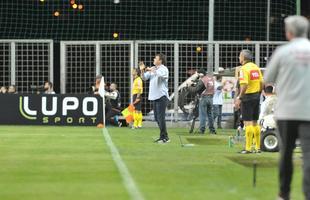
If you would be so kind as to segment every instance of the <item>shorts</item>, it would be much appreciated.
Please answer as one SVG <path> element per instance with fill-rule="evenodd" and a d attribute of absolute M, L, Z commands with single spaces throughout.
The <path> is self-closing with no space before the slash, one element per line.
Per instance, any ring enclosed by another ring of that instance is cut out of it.
<path fill-rule="evenodd" d="M 135 106 L 135 110 L 137 111 L 141 111 L 142 107 L 141 98 L 141 94 L 140 96 L 140 101 L 133 106 Z M 133 97 L 133 103 L 137 98 L 137 94 L 134 94 Z"/>
<path fill-rule="evenodd" d="M 260 103 L 260 99 L 249 99 L 251 100 L 242 101 L 241 104 L 241 108 L 242 120 L 245 121 L 257 121 L 259 118 Z"/>

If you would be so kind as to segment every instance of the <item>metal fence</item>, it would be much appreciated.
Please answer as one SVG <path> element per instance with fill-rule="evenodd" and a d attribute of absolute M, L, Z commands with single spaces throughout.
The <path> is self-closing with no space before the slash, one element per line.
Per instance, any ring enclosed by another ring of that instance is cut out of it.
<path fill-rule="evenodd" d="M 29 93 L 33 92 L 30 88 L 31 85 L 36 85 L 34 86 L 42 85 L 43 82 L 49 80 L 53 82 L 53 40 L 0 40 L 0 85 L 3 86 L 15 85 L 18 92 Z"/>
<path fill-rule="evenodd" d="M 96 74 L 103 74 L 107 82 L 114 82 L 118 84 L 122 99 L 122 104 L 125 108 L 131 101 L 131 88 L 132 84 L 131 69 L 138 66 L 138 61 L 144 61 L 147 67 L 152 65 L 155 54 L 160 53 L 164 53 L 167 57 L 167 66 L 169 69 L 169 94 L 175 93 L 174 97 L 170 102 L 168 114 L 173 120 L 180 119 L 181 112 L 178 106 L 178 99 L 179 93 L 177 92 L 178 86 L 191 76 L 197 70 L 201 68 L 207 69 L 208 59 L 208 47 L 211 44 L 214 55 L 212 59 L 214 64 L 213 71 L 216 73 L 221 66 L 228 71 L 240 65 L 238 60 L 239 54 L 242 49 L 248 49 L 253 52 L 255 59 L 255 63 L 261 67 L 265 67 L 268 59 L 277 46 L 284 44 L 284 42 L 248 42 L 242 41 L 238 42 L 234 41 L 216 42 L 211 43 L 203 41 L 107 41 L 103 42 L 99 41 L 66 41 L 61 43 L 61 93 L 87 93 L 92 84 L 93 86 Z M 233 111 L 233 104 L 231 87 L 234 85 L 232 77 L 224 77 L 225 86 L 224 97 L 224 105 L 223 112 L 230 115 Z M 147 101 L 148 87 L 149 82 L 144 82 L 143 109 L 144 115 L 152 119 L 152 105 Z M 186 102 L 190 103 L 193 97 L 189 96 Z"/>
<path fill-rule="evenodd" d="M 66 42 L 61 42 L 61 93 L 88 93 L 95 82 L 96 75 L 101 74 L 104 76 L 107 83 L 116 83 L 122 98 L 121 99 L 122 106 L 126 106 L 130 102 L 131 94 L 131 88 L 132 80 L 131 75 L 131 70 L 134 64 L 133 61 L 133 42 L 99 41 L 87 41 L 83 42 L 79 41 L 73 42 Z"/>

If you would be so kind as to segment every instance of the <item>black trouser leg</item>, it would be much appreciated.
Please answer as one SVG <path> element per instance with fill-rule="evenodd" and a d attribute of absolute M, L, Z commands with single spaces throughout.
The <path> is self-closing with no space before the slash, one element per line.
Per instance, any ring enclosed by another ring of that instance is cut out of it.
<path fill-rule="evenodd" d="M 155 105 L 157 114 L 157 119 L 158 125 L 160 129 L 160 138 L 164 139 L 168 139 L 168 133 L 167 133 L 165 117 L 166 109 L 168 101 L 167 97 L 165 96 L 164 96 L 157 100 L 155 100 Z"/>
<path fill-rule="evenodd" d="M 207 100 L 207 114 L 208 118 L 209 130 L 211 132 L 215 132 L 214 124 L 213 113 L 213 97 L 208 97 Z"/>
<path fill-rule="evenodd" d="M 106 123 L 107 125 L 110 124 L 111 120 L 111 118 L 118 114 L 119 112 L 112 109 L 111 109 L 107 112 L 106 117 Z"/>
<path fill-rule="evenodd" d="M 299 130 L 299 136 L 301 144 L 301 146 L 303 154 L 303 189 L 305 197 L 305 200 L 310 200 L 310 122 L 305 122 L 301 124 Z"/>
<path fill-rule="evenodd" d="M 159 127 L 158 118 L 158 110 L 157 106 L 158 104 L 156 100 L 154 101 L 153 102 L 153 106 L 154 116 L 155 120 Z"/>
<path fill-rule="evenodd" d="M 295 147 L 296 140 L 298 136 L 298 122 L 294 121 L 278 121 L 279 136 L 280 142 L 280 152 L 279 173 L 280 190 L 280 194 L 285 200 L 290 198 L 289 197 L 290 193 L 290 188 L 293 172 L 292 154 Z"/>
<path fill-rule="evenodd" d="M 222 114 L 222 105 L 218 105 L 219 112 L 218 113 L 217 120 L 217 124 L 219 128 L 221 128 Z"/>

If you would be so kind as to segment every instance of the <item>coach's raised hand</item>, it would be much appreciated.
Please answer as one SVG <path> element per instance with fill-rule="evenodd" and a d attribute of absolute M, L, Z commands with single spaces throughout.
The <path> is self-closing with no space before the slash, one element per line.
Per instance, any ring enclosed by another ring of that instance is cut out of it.
<path fill-rule="evenodd" d="M 139 64 L 139 69 L 142 71 L 144 71 L 146 67 L 143 61 L 140 61 Z"/>

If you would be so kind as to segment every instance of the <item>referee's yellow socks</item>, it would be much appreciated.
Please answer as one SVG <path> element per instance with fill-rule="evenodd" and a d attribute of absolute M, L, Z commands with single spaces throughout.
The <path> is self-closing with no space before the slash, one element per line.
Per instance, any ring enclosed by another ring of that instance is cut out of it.
<path fill-rule="evenodd" d="M 135 112 L 133 113 L 134 123 L 133 125 L 136 129 L 138 127 L 139 117 L 139 113 Z"/>
<path fill-rule="evenodd" d="M 245 136 L 246 140 L 245 149 L 247 151 L 251 151 L 252 149 L 253 140 L 254 128 L 253 126 L 246 126 L 245 131 Z"/>
<path fill-rule="evenodd" d="M 141 111 L 139 114 L 138 112 L 138 127 L 142 127 L 143 116 Z"/>
<path fill-rule="evenodd" d="M 254 134 L 255 148 L 255 150 L 260 150 L 260 126 L 258 125 L 254 126 L 253 125 Z"/>

